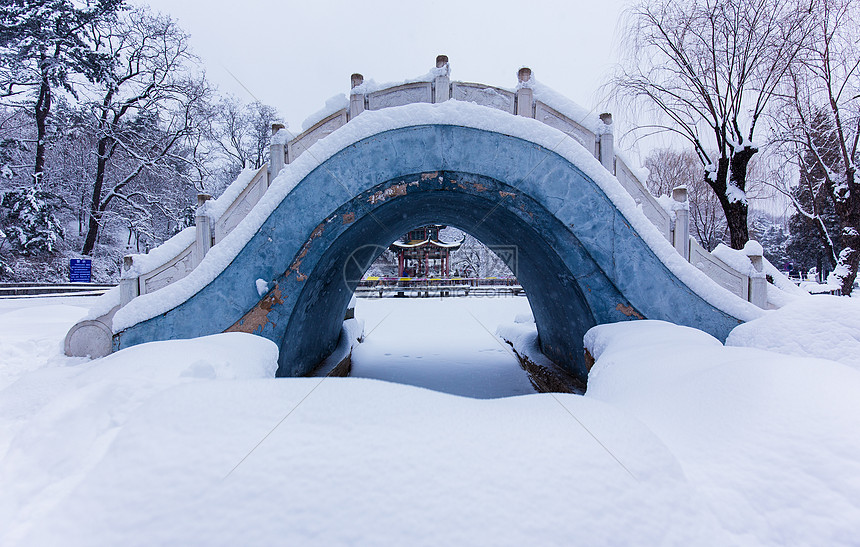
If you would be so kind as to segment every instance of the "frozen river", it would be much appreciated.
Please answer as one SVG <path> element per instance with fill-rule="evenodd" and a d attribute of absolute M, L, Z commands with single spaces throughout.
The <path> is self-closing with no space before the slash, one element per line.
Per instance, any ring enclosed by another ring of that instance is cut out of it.
<path fill-rule="evenodd" d="M 452 394 L 478 398 L 494 398 L 535 393 L 528 379 L 510 348 L 494 334 L 498 325 L 513 322 L 516 315 L 531 312 L 526 297 L 503 297 L 499 298 L 408 298 L 357 299 L 356 317 L 365 321 L 365 340 L 353 352 L 352 376 L 376 379 L 422 387 Z"/>

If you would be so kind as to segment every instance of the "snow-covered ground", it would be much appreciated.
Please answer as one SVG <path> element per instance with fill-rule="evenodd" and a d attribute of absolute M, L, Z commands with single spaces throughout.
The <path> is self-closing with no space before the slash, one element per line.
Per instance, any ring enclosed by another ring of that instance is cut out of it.
<path fill-rule="evenodd" d="M 586 396 L 541 394 L 482 399 L 365 378 L 273 379 L 278 348 L 267 340 L 239 333 L 138 346 L 97 361 L 61 357 L 64 330 L 86 312 L 87 299 L 41 299 L 0 303 L 0 545 L 541 544 L 634 545 L 857 545 L 860 512 L 860 371 L 851 367 L 856 345 L 832 355 L 845 363 L 814 358 L 827 344 L 792 344 L 797 335 L 817 329 L 859 341 L 847 316 L 860 316 L 859 302 L 810 296 L 807 310 L 777 311 L 747 325 L 737 339 L 793 355 L 747 347 L 726 347 L 702 332 L 658 322 L 634 322 L 593 328 L 586 341 L 596 359 Z M 367 320 L 367 345 L 356 350 L 356 372 L 388 379 L 434 378 L 432 386 L 454 392 L 474 381 L 472 396 L 496 397 L 523 384 L 501 352 L 486 332 L 524 312 L 522 298 L 361 301 L 357 312 Z M 414 323 L 412 344 L 395 334 L 405 331 Z M 758 330 L 781 329 L 788 335 L 766 337 Z M 436 381 L 427 364 L 435 362 L 444 380 Z"/>

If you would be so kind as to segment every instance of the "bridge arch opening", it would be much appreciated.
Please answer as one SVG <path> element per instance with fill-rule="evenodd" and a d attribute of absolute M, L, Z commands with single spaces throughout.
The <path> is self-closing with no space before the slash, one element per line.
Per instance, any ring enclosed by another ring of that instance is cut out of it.
<path fill-rule="evenodd" d="M 353 215 L 356 219 L 324 243 L 324 249 L 303 284 L 281 344 L 278 376 L 296 376 L 308 373 L 334 349 L 340 333 L 342 319 L 357 283 L 378 255 L 401 235 L 418 226 L 434 223 L 456 226 L 487 245 L 513 248 L 516 253 L 515 275 L 527 293 L 537 326 L 542 350 L 550 359 L 581 379 L 586 377 L 582 340 L 584 333 L 597 322 L 572 268 L 559 254 L 559 250 L 582 246 L 545 208 L 503 183 L 479 175 L 439 171 L 432 181 L 416 185 L 403 194 L 394 196 L 372 209 L 366 207 L 366 194 L 359 195 L 337 211 L 337 217 Z M 579 264 L 583 275 L 588 275 L 592 265 L 583 261 Z M 392 186 L 390 181 L 378 186 L 370 195 Z M 405 179 L 421 179 L 418 173 Z M 566 233 L 568 241 L 556 241 Z"/>

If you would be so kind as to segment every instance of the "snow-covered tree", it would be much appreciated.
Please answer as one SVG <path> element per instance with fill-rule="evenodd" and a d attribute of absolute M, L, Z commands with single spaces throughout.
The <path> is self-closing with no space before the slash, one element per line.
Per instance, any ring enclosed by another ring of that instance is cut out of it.
<path fill-rule="evenodd" d="M 74 93 L 72 75 L 79 74 L 91 81 L 100 81 L 104 76 L 106 69 L 115 60 L 108 54 L 98 49 L 99 43 L 91 39 L 88 29 L 121 9 L 124 0 L 93 0 L 83 3 L 66 0 L 12 0 L 0 3 L 0 96 L 8 99 L 32 94 L 35 98 L 31 105 L 37 131 L 33 172 L 34 181 L 38 184 L 44 173 L 48 131 L 47 124 L 56 92 L 61 89 Z"/>
<path fill-rule="evenodd" d="M 28 187 L 15 191 L 4 192 L 0 197 L 0 228 L 11 250 L 21 255 L 29 255 L 39 252 L 52 252 L 56 249 L 58 242 L 64 235 L 62 227 L 53 214 L 53 208 L 50 203 L 54 197 L 46 192 L 38 190 L 32 187 Z"/>
<path fill-rule="evenodd" d="M 219 164 L 214 170 L 215 176 L 220 179 L 215 186 L 225 186 L 234 180 L 241 170 L 247 168 L 259 168 L 267 162 L 272 123 L 280 118 L 275 108 L 257 101 L 248 104 L 233 96 L 223 98 L 215 104 L 207 131 L 207 136 L 215 152 Z"/>
<path fill-rule="evenodd" d="M 667 132 L 682 137 L 691 143 L 703 169 L 703 179 L 715 192 L 727 220 L 732 248 L 741 249 L 748 239 L 747 169 L 750 161 L 760 148 L 754 141 L 761 117 L 804 43 L 809 15 L 809 2 L 765 0 L 638 0 L 629 11 L 624 32 L 626 57 L 611 82 L 619 96 L 655 114 L 655 123 L 639 127 L 644 132 Z"/>
<path fill-rule="evenodd" d="M 149 218 L 154 208 L 170 218 L 179 212 L 165 198 L 164 189 L 186 189 L 190 195 L 200 183 L 198 170 L 194 169 L 196 159 L 185 148 L 189 139 L 195 140 L 200 133 L 198 115 L 204 111 L 210 92 L 208 84 L 202 79 L 193 75 L 192 66 L 198 62 L 189 49 L 187 35 L 167 16 L 153 14 L 141 8 L 120 15 L 109 24 L 93 27 L 94 39 L 117 61 L 103 79 L 104 84 L 91 92 L 92 100 L 84 107 L 89 114 L 84 121 L 91 132 L 97 135 L 96 154 L 97 162 L 89 208 L 87 232 L 82 247 L 82 254 L 92 254 L 100 230 L 110 213 L 124 208 L 139 218 Z M 170 184 L 153 185 L 156 179 Z"/>
<path fill-rule="evenodd" d="M 769 215 L 759 213 L 753 215 L 753 219 L 751 223 L 751 233 L 756 240 L 761 244 L 764 251 L 764 256 L 771 264 L 780 269 L 784 269 L 791 261 L 786 249 L 789 239 L 789 235 L 783 225 Z"/>
<path fill-rule="evenodd" d="M 860 182 L 857 178 L 856 167 L 860 137 L 860 52 L 857 48 L 857 4 L 848 0 L 820 0 L 812 4 L 816 10 L 811 35 L 792 70 L 780 106 L 773 119 L 780 131 L 778 136 L 788 157 L 795 159 L 801 175 L 800 184 L 806 186 L 811 198 L 805 205 L 795 198 L 794 204 L 798 213 L 808 218 L 820 231 L 826 252 L 837 261 L 833 274 L 841 286 L 843 294 L 850 294 L 857 275 L 860 261 Z M 824 216 L 824 208 L 831 202 L 838 226 L 838 233 L 831 233 Z"/>

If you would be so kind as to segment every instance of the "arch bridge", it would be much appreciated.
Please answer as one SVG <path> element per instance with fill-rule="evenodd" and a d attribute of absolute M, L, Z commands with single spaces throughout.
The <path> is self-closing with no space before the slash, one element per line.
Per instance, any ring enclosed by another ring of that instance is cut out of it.
<path fill-rule="evenodd" d="M 101 315 L 75 325 L 66 338 L 66 353 L 98 355 L 148 341 L 193 337 L 227 331 L 251 332 L 274 340 L 280 347 L 279 376 L 309 375 L 334 350 L 341 332 L 344 313 L 365 267 L 391 242 L 413 227 L 436 222 L 457 226 L 490 246 L 507 246 L 516 250 L 516 275 L 529 296 L 543 354 L 583 381 L 587 375 L 582 343 L 584 333 L 596 324 L 645 318 L 665 320 L 702 329 L 723 340 L 738 323 L 756 317 L 767 304 L 764 274 L 739 272 L 701 248 L 688 234 L 685 190 L 676 190 L 674 207 L 663 208 L 614 149 L 610 115 L 593 116 L 534 81 L 528 69 L 519 70 L 516 90 L 449 80 L 448 60 L 442 55 L 428 76 L 392 86 L 377 86 L 353 74 L 350 97 L 294 138 L 281 125 L 273 128 L 270 165 L 255 172 L 247 171 L 216 200 L 200 199 L 196 224 L 148 254 L 126 257 L 118 302 L 105 301 Z"/>

